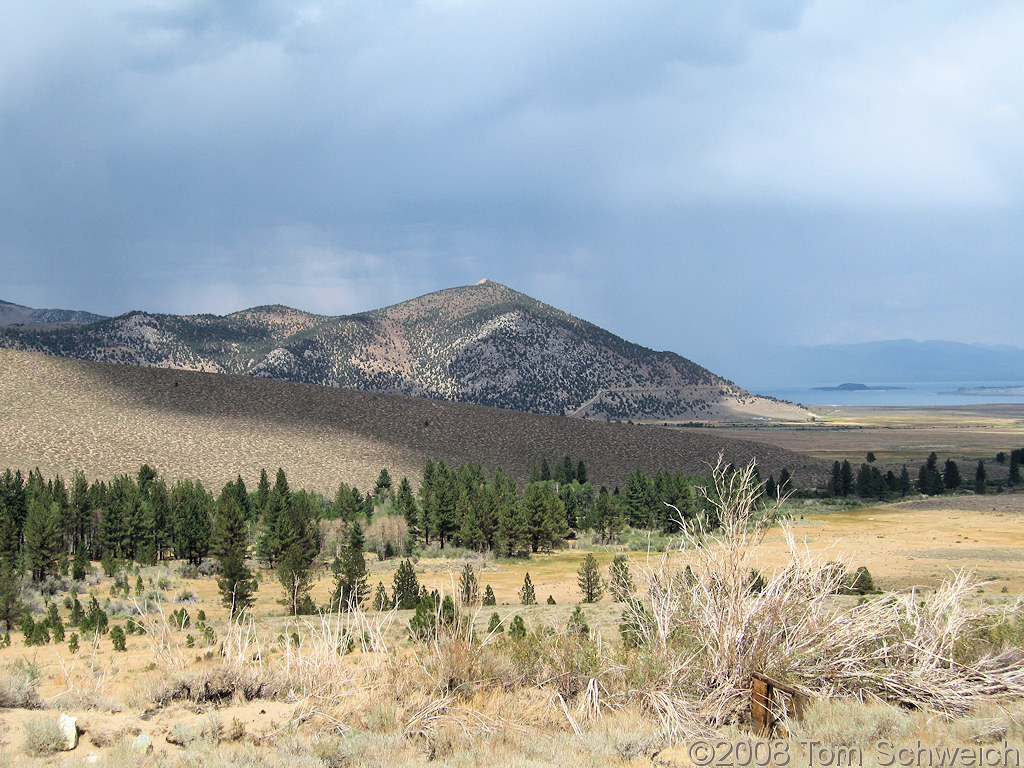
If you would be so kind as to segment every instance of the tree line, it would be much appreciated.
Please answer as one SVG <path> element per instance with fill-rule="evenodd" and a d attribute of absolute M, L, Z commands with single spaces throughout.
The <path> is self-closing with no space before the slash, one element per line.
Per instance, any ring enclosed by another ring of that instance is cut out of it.
<path fill-rule="evenodd" d="M 1021 467 L 1024 463 L 1024 449 L 1016 449 L 1009 452 L 1009 471 L 1006 481 L 993 484 L 989 476 L 983 459 L 978 461 L 972 478 L 961 473 L 958 463 L 951 458 L 947 458 L 940 468 L 938 454 L 933 450 L 919 469 L 914 481 L 905 463 L 898 474 L 890 470 L 883 474 L 880 469 L 874 466 L 875 457 L 873 452 L 868 452 L 866 459 L 855 473 L 849 460 L 833 463 L 830 478 L 824 490 L 829 495 L 837 497 L 855 496 L 860 498 L 885 500 L 905 496 L 915 491 L 929 496 L 969 489 L 978 494 L 987 494 L 994 488 L 997 492 L 1004 487 L 1014 487 L 1022 484 Z M 997 464 L 1005 464 L 1007 460 L 1006 452 L 1000 452 L 995 456 Z"/>
<path fill-rule="evenodd" d="M 257 584 L 247 563 L 255 557 L 278 576 L 290 614 L 311 612 L 312 571 L 323 547 L 322 520 L 342 520 L 348 540 L 331 568 L 338 580 L 337 599 L 343 601 L 360 589 L 356 575 L 365 545 L 363 530 L 379 514 L 402 516 L 407 528 L 407 549 L 454 546 L 504 557 L 521 557 L 558 547 L 579 531 L 593 531 L 601 541 L 612 541 L 628 527 L 671 533 L 712 509 L 695 490 L 703 480 L 661 470 L 651 477 L 639 469 L 629 473 L 624 489 L 594 488 L 587 478 L 586 463 L 566 457 L 553 466 L 545 458 L 535 465 L 525 486 L 500 468 L 488 476 L 477 462 L 452 468 L 443 461 L 426 461 L 417 490 L 406 476 L 396 483 L 384 468 L 371 492 L 365 494 L 341 481 L 332 502 L 319 494 L 290 488 L 284 469 L 278 469 L 273 483 L 264 469 L 253 491 L 239 475 L 215 494 L 198 481 L 183 478 L 170 483 L 145 463 L 136 474 L 89 482 L 81 471 L 74 474 L 69 484 L 60 476 L 46 478 L 36 469 L 26 475 L 7 469 L 0 478 L 0 621 L 15 619 L 20 577 L 25 574 L 38 584 L 57 574 L 83 579 L 90 564 L 98 560 L 108 577 L 127 563 L 152 564 L 175 558 L 197 565 L 211 556 L 217 563 L 218 582 L 225 604 L 238 613 L 252 604 Z"/>

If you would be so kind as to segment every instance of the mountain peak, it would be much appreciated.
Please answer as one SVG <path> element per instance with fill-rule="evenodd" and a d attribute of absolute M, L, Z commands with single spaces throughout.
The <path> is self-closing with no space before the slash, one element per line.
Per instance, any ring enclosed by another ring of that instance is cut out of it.
<path fill-rule="evenodd" d="M 48 354 L 130 364 L 222 372 L 495 406 L 514 410 L 597 419 L 722 420 L 762 417 L 804 418 L 805 413 L 797 407 L 754 396 L 680 355 L 649 350 L 499 283 L 486 279 L 475 284 L 441 290 L 380 309 L 349 316 L 328 317 L 277 305 L 256 307 L 226 316 L 151 316 L 144 327 L 127 316 L 100 325 L 50 331 L 21 328 L 0 330 L 0 345 L 44 352 Z"/>

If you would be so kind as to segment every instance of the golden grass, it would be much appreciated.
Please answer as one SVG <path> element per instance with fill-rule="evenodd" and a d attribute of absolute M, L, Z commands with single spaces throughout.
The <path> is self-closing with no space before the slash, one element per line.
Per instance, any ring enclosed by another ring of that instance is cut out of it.
<path fill-rule="evenodd" d="M 757 440 L 830 461 L 848 459 L 856 465 L 861 462 L 868 451 L 874 452 L 879 462 L 893 464 L 923 460 L 931 451 L 960 458 L 991 458 L 998 452 L 1024 446 L 1024 405 L 1006 404 L 987 404 L 970 406 L 916 407 L 864 407 L 860 406 L 812 407 L 817 415 L 816 424 L 741 428 L 715 428 L 714 433 L 724 436 Z M 989 470 L 996 469 L 990 462 Z"/>

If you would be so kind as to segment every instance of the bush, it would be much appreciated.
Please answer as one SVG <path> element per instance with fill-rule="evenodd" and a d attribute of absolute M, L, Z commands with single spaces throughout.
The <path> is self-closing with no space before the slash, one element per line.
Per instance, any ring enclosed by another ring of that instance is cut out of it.
<path fill-rule="evenodd" d="M 439 630 L 454 627 L 459 617 L 453 598 L 447 595 L 438 603 L 434 595 L 429 595 L 420 601 L 413 616 L 410 620 L 410 632 L 414 638 L 423 641 L 429 640 L 435 637 Z"/>
<path fill-rule="evenodd" d="M 0 671 L 0 708 L 7 708 L 36 709 L 42 707 L 42 702 L 37 693 L 36 689 L 38 681 L 31 669 L 17 667 L 12 665 Z"/>
<path fill-rule="evenodd" d="M 65 738 L 60 729 L 57 716 L 27 720 L 24 725 L 24 734 L 23 747 L 28 754 L 35 756 L 42 756 L 64 751 L 66 742 Z"/>
<path fill-rule="evenodd" d="M 115 625 L 110 631 L 110 636 L 114 651 L 122 652 L 126 650 L 126 639 L 124 631 L 119 625 Z"/>
<path fill-rule="evenodd" d="M 504 629 L 499 615 L 497 612 L 493 612 L 490 617 L 488 625 L 488 633 L 500 633 L 504 631 Z"/>
<path fill-rule="evenodd" d="M 570 617 L 567 626 L 567 632 L 571 635 L 578 635 L 585 636 L 589 634 L 590 629 L 587 623 L 585 613 L 580 605 L 576 605 L 573 612 Z"/>

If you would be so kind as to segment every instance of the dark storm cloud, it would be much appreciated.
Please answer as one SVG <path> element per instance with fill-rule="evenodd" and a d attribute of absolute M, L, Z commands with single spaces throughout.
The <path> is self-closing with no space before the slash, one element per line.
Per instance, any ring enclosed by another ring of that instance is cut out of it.
<path fill-rule="evenodd" d="M 487 275 L 638 340 L 717 363 L 726 340 L 816 342 L 911 336 L 1013 342 L 1005 328 L 1023 318 L 1007 286 L 1020 282 L 1021 124 L 1024 78 L 1019 45 L 1024 13 L 1015 3 L 853 2 L 431 2 L 314 3 L 124 2 L 5 4 L 0 35 L 0 258 L 7 300 L 115 313 L 135 306 L 176 312 L 219 311 L 278 301 L 322 312 L 356 311 Z"/>

